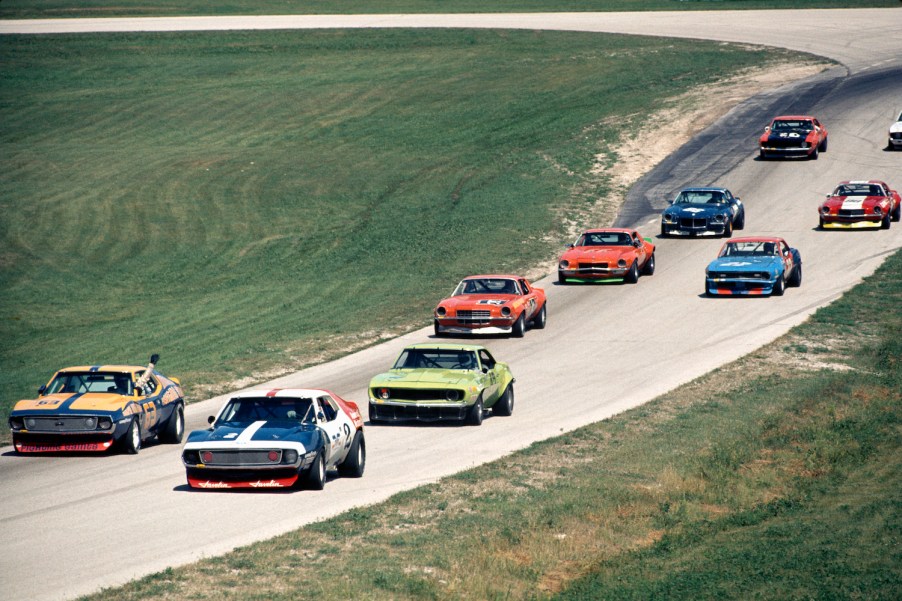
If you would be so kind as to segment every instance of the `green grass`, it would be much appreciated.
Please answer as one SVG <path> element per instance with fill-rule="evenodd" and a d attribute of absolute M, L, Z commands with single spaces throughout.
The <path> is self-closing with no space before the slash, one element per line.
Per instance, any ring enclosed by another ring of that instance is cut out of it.
<path fill-rule="evenodd" d="M 897 599 L 902 583 L 902 287 L 902 250 L 889 258 L 876 274 L 773 344 L 638 408 L 432 484 L 224 555 L 150 576 L 85 598 L 91 601 L 161 599 L 289 600 L 294 598 L 415 600 L 490 599 L 737 599 Z M 826 370 L 791 348 L 804 343 L 830 347 L 816 358 L 834 365 Z M 838 338 L 848 312 L 882 315 Z"/>
<path fill-rule="evenodd" d="M 614 156 L 614 142 L 675 95 L 743 69 L 799 55 L 711 43 L 575 33 L 410 30 L 4 37 L 0 50 L 0 209 L 0 340 L 0 424 L 16 399 L 30 396 L 60 366 L 107 363 L 143 364 L 151 352 L 160 352 L 162 373 L 181 377 L 191 398 L 202 397 L 249 376 L 260 380 L 427 323 L 434 303 L 471 272 L 523 270 L 556 253 L 563 241 L 564 221 L 606 195 L 608 182 L 590 170 L 598 152 Z"/>
<path fill-rule="evenodd" d="M 490 2 L 478 0 L 155 0 L 151 3 L 147 0 L 4 0 L 0 9 L 0 18 L 37 18 L 186 15 L 278 14 L 437 13 L 616 11 L 752 9 L 878 7 L 898 7 L 898 0 L 505 0 Z"/>

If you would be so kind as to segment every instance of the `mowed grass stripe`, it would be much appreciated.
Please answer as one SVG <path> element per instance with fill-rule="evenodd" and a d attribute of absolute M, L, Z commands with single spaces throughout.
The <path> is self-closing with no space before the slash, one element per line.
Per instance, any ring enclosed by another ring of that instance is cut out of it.
<path fill-rule="evenodd" d="M 774 343 L 638 408 L 556 438 L 543 441 L 504 458 L 269 540 L 85 597 L 89 601 L 161 599 L 285 600 L 299 598 L 391 600 L 451 599 L 737 599 L 897 599 L 902 582 L 902 488 L 902 435 L 902 252 L 897 252 L 872 276 Z M 861 313 L 881 315 L 881 320 L 855 321 Z"/>
<path fill-rule="evenodd" d="M 717 0 L 682 0 L 678 2 L 670 0 L 512 0 L 488 3 L 482 0 L 295 0 L 288 2 L 281 0 L 156 0 L 152 3 L 142 0 L 5 0 L 0 8 L 0 18 L 98 17 L 133 16 L 206 15 L 210 16 L 225 15 L 339 14 L 529 12 L 693 10 L 876 7 L 897 7 L 895 0 Z"/>
<path fill-rule="evenodd" d="M 424 30 L 48 36 L 5 36 L 0 49 L 0 181 L 4 218 L 0 224 L 0 412 L 3 418 L 15 400 L 28 396 L 59 367 L 82 364 L 144 362 L 150 352 L 161 352 L 163 372 L 181 377 L 192 399 L 224 388 L 239 378 L 292 369 L 428 322 L 433 303 L 469 272 L 520 271 L 556 253 L 565 239 L 564 222 L 606 194 L 608 181 L 591 170 L 596 155 L 615 156 L 617 141 L 680 93 L 747 68 L 799 55 L 722 44 L 573 33 Z"/>

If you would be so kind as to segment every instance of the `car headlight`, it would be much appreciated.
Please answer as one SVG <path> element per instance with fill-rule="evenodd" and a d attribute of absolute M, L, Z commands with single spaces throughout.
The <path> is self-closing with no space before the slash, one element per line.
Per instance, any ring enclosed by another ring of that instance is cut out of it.
<path fill-rule="evenodd" d="M 505 306 L 501 308 L 501 315 L 505 317 L 507 317 L 511 315 L 511 308 L 507 306 Z"/>
<path fill-rule="evenodd" d="M 442 306 L 439 306 L 436 310 L 436 314 L 440 316 L 445 316 L 447 312 L 446 308 Z"/>
<path fill-rule="evenodd" d="M 883 213 L 882 209 L 879 205 L 875 205 L 872 210 L 872 212 L 876 215 L 882 215 Z"/>
<path fill-rule="evenodd" d="M 33 418 L 26 418 L 25 420 L 25 424 L 26 428 L 30 429 L 34 429 L 36 426 L 36 420 Z"/>
<path fill-rule="evenodd" d="M 567 269 L 569 266 L 569 261 L 565 260 L 561 260 L 559 264 L 559 268 L 563 269 Z"/>
<path fill-rule="evenodd" d="M 449 401 L 455 402 L 461 400 L 461 393 L 459 390 L 449 389 L 445 393 L 445 398 Z"/>
<path fill-rule="evenodd" d="M 827 206 L 822 206 L 820 210 L 821 214 L 826 215 L 830 214 L 830 208 Z"/>
<path fill-rule="evenodd" d="M 98 422 L 97 417 L 91 416 L 84 419 L 84 425 L 86 430 L 92 430 L 96 428 Z"/>
<path fill-rule="evenodd" d="M 283 454 L 283 463 L 293 464 L 297 462 L 298 456 L 298 452 L 293 449 L 286 449 Z"/>
<path fill-rule="evenodd" d="M 390 398 L 390 389 L 386 388 L 381 388 L 376 390 L 376 396 L 384 400 Z"/>
<path fill-rule="evenodd" d="M 19 430 L 24 427 L 24 423 L 22 418 L 18 417 L 14 417 L 9 419 L 9 424 L 11 429 L 15 430 Z"/>
<path fill-rule="evenodd" d="M 621 258 L 618 262 L 618 266 L 621 267 L 621 268 L 626 267 L 627 263 L 626 260 Z"/>
<path fill-rule="evenodd" d="M 722 214 L 718 214 L 713 216 L 713 221 L 719 223 L 724 221 L 726 217 Z"/>
<path fill-rule="evenodd" d="M 672 223 L 676 221 L 675 215 L 671 214 L 664 214 L 663 219 L 664 221 L 668 223 Z"/>

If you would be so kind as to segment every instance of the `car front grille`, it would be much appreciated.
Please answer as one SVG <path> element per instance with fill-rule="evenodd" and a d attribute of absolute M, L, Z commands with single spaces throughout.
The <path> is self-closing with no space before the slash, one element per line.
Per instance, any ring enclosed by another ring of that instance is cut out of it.
<path fill-rule="evenodd" d="M 460 321 L 464 321 L 477 323 L 488 322 L 491 316 L 491 312 L 488 310 L 461 310 L 457 312 L 457 319 Z"/>
<path fill-rule="evenodd" d="M 709 272 L 709 278 L 714 279 L 742 279 L 749 280 L 747 279 L 769 280 L 770 276 L 765 272 Z"/>
<path fill-rule="evenodd" d="M 862 209 L 839 209 L 838 214 L 841 217 L 862 217 L 865 215 L 865 211 Z"/>
<path fill-rule="evenodd" d="M 84 432 L 95 431 L 97 428 L 97 418 L 93 416 L 44 416 L 42 417 L 29 417 L 25 418 L 26 427 L 29 431 L 46 432 Z M 93 422 L 87 423 L 90 418 Z"/>
<path fill-rule="evenodd" d="M 680 218 L 680 227 L 686 229 L 703 229 L 707 227 L 707 219 L 703 218 Z"/>
<path fill-rule="evenodd" d="M 579 263 L 576 268 L 581 271 L 605 271 L 609 268 L 609 264 L 606 262 L 601 263 Z"/>
<path fill-rule="evenodd" d="M 902 140 L 902 132 L 894 132 L 890 134 L 890 138 L 898 140 Z"/>
<path fill-rule="evenodd" d="M 390 391 L 390 399 L 404 401 L 447 401 L 449 390 L 444 388 L 440 389 L 420 389 L 392 388 Z M 457 389 L 452 391 L 459 398 L 463 398 L 463 393 Z"/>
<path fill-rule="evenodd" d="M 276 465 L 281 462 L 282 454 L 282 449 L 260 449 L 232 450 L 213 449 L 209 450 L 200 450 L 199 455 L 204 464 L 212 466 L 247 466 Z M 277 453 L 277 459 L 273 460 L 269 458 L 269 454 L 274 451 Z M 204 455 L 207 453 L 212 454 L 212 458 L 206 461 L 203 461 Z"/>

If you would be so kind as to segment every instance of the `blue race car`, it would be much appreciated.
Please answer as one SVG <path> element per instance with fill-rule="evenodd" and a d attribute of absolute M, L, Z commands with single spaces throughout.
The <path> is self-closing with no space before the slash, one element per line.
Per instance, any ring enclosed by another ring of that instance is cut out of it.
<path fill-rule="evenodd" d="M 670 235 L 695 236 L 716 235 L 726 237 L 731 236 L 734 229 L 741 230 L 745 228 L 745 210 L 739 197 L 734 196 L 727 188 L 705 187 L 683 189 L 667 209 L 663 210 L 661 224 L 661 236 L 666 237 Z"/>
<path fill-rule="evenodd" d="M 770 295 L 781 296 L 787 286 L 800 287 L 802 279 L 802 262 L 799 250 L 790 247 L 782 238 L 763 237 L 731 238 L 723 245 L 717 258 L 709 264 L 706 270 L 705 294 L 709 296 L 728 295 Z"/>
<path fill-rule="evenodd" d="M 183 450 L 182 457 L 189 485 L 193 488 L 208 489 L 247 488 L 283 488 L 300 485 L 317 490 L 323 489 L 327 470 L 336 469 L 343 475 L 359 478 L 364 472 L 366 453 L 362 419 L 357 405 L 323 389 L 276 389 L 272 390 L 255 390 L 238 393 L 225 404 L 216 417 L 209 417 L 210 429 L 192 432 Z"/>

